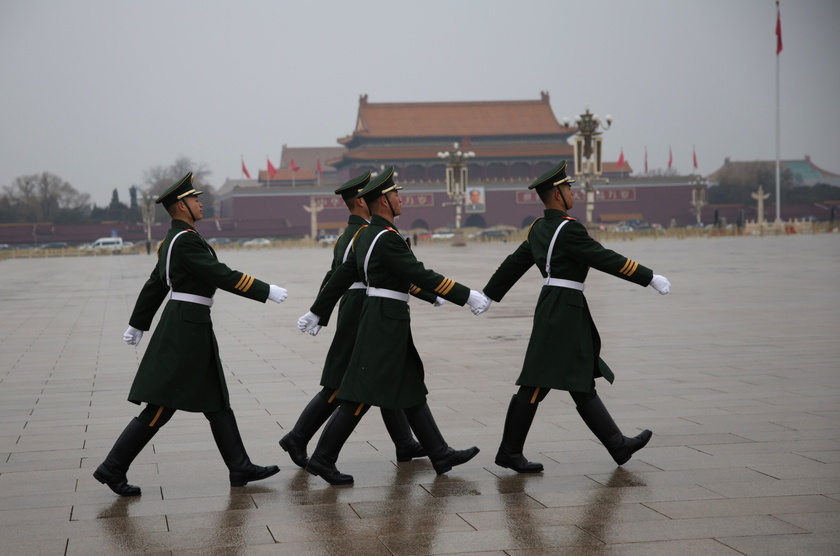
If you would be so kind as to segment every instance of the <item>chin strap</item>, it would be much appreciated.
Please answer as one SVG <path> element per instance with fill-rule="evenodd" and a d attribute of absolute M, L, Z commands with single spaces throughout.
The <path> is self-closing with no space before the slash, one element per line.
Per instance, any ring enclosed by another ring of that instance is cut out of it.
<path fill-rule="evenodd" d="M 392 222 L 396 217 L 396 215 L 391 204 L 389 199 L 385 196 L 386 203 L 388 204 L 392 217 Z"/>
<path fill-rule="evenodd" d="M 557 189 L 558 193 L 560 193 L 561 199 L 562 201 L 566 212 L 570 211 L 569 210 L 568 204 L 566 203 L 565 198 L 563 194 L 560 190 L 558 186 Z"/>
<path fill-rule="evenodd" d="M 194 223 L 196 222 L 195 216 L 193 214 L 188 204 L 186 202 L 184 203 Z"/>

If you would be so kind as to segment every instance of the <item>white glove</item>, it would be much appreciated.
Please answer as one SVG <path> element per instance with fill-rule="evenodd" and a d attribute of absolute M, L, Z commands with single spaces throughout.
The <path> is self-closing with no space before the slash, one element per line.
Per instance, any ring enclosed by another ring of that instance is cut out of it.
<path fill-rule="evenodd" d="M 141 340 L 143 335 L 143 331 L 133 327 L 134 326 L 129 326 L 125 332 L 123 338 L 125 342 L 129 345 L 138 345 Z"/>
<path fill-rule="evenodd" d="M 316 336 L 322 327 L 320 325 L 316 325 L 316 326 L 308 331 L 308 333 L 312 336 Z"/>
<path fill-rule="evenodd" d="M 314 329 L 318 326 L 319 321 L 319 317 L 311 312 L 307 312 L 306 314 L 300 317 L 297 324 L 298 328 L 301 332 L 308 332 L 311 334 Z M 317 330 L 313 335 L 317 334 Z"/>
<path fill-rule="evenodd" d="M 662 295 L 666 295 L 670 290 L 670 282 L 664 276 L 658 275 L 654 275 L 650 283 L 650 287 L 651 286 Z"/>
<path fill-rule="evenodd" d="M 445 304 L 446 300 L 438 296 L 436 299 L 433 303 L 433 307 L 439 307 Z"/>
<path fill-rule="evenodd" d="M 280 303 L 284 301 L 288 296 L 287 290 L 283 288 L 276 285 L 270 285 L 270 291 L 268 297 L 268 299 L 276 303 Z"/>
<path fill-rule="evenodd" d="M 488 309 L 491 302 L 489 298 L 482 293 L 472 289 L 467 303 L 474 315 L 480 315 Z"/>

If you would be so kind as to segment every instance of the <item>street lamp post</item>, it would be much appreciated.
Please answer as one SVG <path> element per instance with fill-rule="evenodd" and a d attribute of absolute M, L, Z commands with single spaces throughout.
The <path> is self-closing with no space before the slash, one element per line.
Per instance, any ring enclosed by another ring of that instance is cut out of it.
<path fill-rule="evenodd" d="M 702 209 L 706 204 L 705 194 L 707 182 L 699 174 L 694 177 L 692 196 L 692 206 L 696 215 L 696 223 L 699 227 L 702 221 L 701 214 Z"/>
<path fill-rule="evenodd" d="M 145 190 L 142 195 L 141 211 L 147 238 L 147 254 L 150 254 L 151 250 L 151 235 L 152 229 L 155 219 L 155 207 L 152 194 L 149 190 Z"/>
<path fill-rule="evenodd" d="M 468 176 L 468 169 L 464 161 L 475 156 L 473 151 L 464 152 L 459 149 L 459 144 L 455 141 L 453 151 L 439 152 L 437 156 L 447 161 L 446 172 L 446 182 L 447 194 L 452 201 L 444 205 L 455 205 L 455 228 L 453 237 L 452 246 L 465 246 L 466 242 L 461 227 L 462 212 L 465 201 Z"/>
<path fill-rule="evenodd" d="M 594 207 L 595 194 L 592 183 L 594 179 L 598 179 L 602 172 L 602 150 L 603 140 L 600 129 L 607 131 L 610 127 L 613 119 L 608 114 L 603 121 L 595 114 L 590 113 L 589 106 L 586 104 L 585 112 L 575 118 L 575 124 L 578 130 L 574 137 L 574 166 L 576 176 L 583 182 L 586 204 L 586 224 L 591 226 Z M 568 118 L 564 118 L 564 125 L 568 128 L 570 124 Z"/>

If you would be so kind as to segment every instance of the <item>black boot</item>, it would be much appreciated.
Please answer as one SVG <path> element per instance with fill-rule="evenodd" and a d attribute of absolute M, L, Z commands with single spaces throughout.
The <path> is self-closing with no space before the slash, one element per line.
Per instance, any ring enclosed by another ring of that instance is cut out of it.
<path fill-rule="evenodd" d="M 420 409 L 405 414 L 412 429 L 431 460 L 434 468 L 438 475 L 448 472 L 455 466 L 465 463 L 474 457 L 480 450 L 476 447 L 472 447 L 465 450 L 455 450 L 449 447 L 438 428 L 433 416 L 427 404 L 425 402 Z"/>
<path fill-rule="evenodd" d="M 634 438 L 627 437 L 623 435 L 608 412 L 597 393 L 594 398 L 585 403 L 578 406 L 577 410 L 584 421 L 597 438 L 602 442 L 618 465 L 624 464 L 631 458 L 632 454 L 644 447 L 648 442 L 652 435 L 651 431 L 645 430 Z"/>
<path fill-rule="evenodd" d="M 543 464 L 536 462 L 530 462 L 523 456 L 523 449 L 526 438 L 537 410 L 538 404 L 524 402 L 514 395 L 510 402 L 505 422 L 502 441 L 494 462 L 501 467 L 508 468 L 520 473 L 535 473 L 543 471 Z"/>
<path fill-rule="evenodd" d="M 405 462 L 410 461 L 415 458 L 425 457 L 427 454 L 422 445 L 413 438 L 412 432 L 404 411 L 400 409 L 392 409 L 380 408 L 384 424 L 396 448 L 396 457 L 398 462 Z"/>
<path fill-rule="evenodd" d="M 315 476 L 319 476 L 332 485 L 340 485 L 351 484 L 355 481 L 352 475 L 340 473 L 335 465 L 341 449 L 361 419 L 362 415 L 355 415 L 351 412 L 340 409 L 334 412 L 321 434 L 315 450 L 310 458 L 305 470 Z"/>
<path fill-rule="evenodd" d="M 288 452 L 293 462 L 300 467 L 305 469 L 308 462 L 307 445 L 317 431 L 328 419 L 338 405 L 329 403 L 325 397 L 319 393 L 314 396 L 304 409 L 291 431 L 281 438 L 279 444 L 283 450 Z"/>
<path fill-rule="evenodd" d="M 135 417 L 127 426 L 117 440 L 103 463 L 99 465 L 93 475 L 100 483 L 106 484 L 115 493 L 121 496 L 140 496 L 141 488 L 127 483 L 126 474 L 130 465 L 139 453 L 148 443 L 159 429 L 145 424 Z"/>
<path fill-rule="evenodd" d="M 253 464 L 246 451 L 240 435 L 234 414 L 231 410 L 227 410 L 223 415 L 209 421 L 212 433 L 220 453 L 229 471 L 230 484 L 234 487 L 244 486 L 249 482 L 264 479 L 279 472 L 279 468 L 275 465 L 264 467 Z"/>

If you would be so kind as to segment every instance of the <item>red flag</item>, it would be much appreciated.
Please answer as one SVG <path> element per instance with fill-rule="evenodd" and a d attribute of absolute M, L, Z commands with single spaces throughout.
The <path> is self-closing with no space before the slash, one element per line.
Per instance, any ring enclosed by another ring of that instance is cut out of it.
<path fill-rule="evenodd" d="M 671 148 L 669 145 L 669 154 L 668 167 L 669 169 L 672 167 L 673 159 Z"/>
<path fill-rule="evenodd" d="M 776 26 L 775 33 L 777 37 L 777 56 L 781 53 L 783 49 L 782 35 L 780 15 L 780 11 L 778 7 L 778 2 L 777 4 L 777 22 Z"/>
<path fill-rule="evenodd" d="M 622 146 L 619 158 L 617 164 L 618 169 L 621 170 L 623 167 L 625 163 L 625 158 L 623 152 L 623 148 Z"/>
<path fill-rule="evenodd" d="M 693 146 L 693 161 L 694 169 L 697 170 L 698 166 L 696 151 Z"/>
<path fill-rule="evenodd" d="M 300 169 L 299 167 L 295 165 L 295 163 L 293 159 L 291 159 L 289 165 L 291 170 L 294 172 L 298 171 Z"/>
<path fill-rule="evenodd" d="M 276 168 L 274 166 L 271 162 L 269 158 L 267 156 L 267 169 L 270 179 L 274 178 L 277 172 Z"/>
<path fill-rule="evenodd" d="M 649 173 L 648 172 L 648 163 L 647 150 L 645 146 L 644 166 L 645 168 L 645 174 Z"/>
<path fill-rule="evenodd" d="M 319 157 L 317 160 L 317 163 L 316 170 L 320 178 L 321 175 L 322 177 L 322 168 Z"/>
<path fill-rule="evenodd" d="M 250 174 L 244 162 L 244 158 L 242 158 L 241 161 L 241 168 L 244 175 L 249 179 L 251 178 Z"/>

